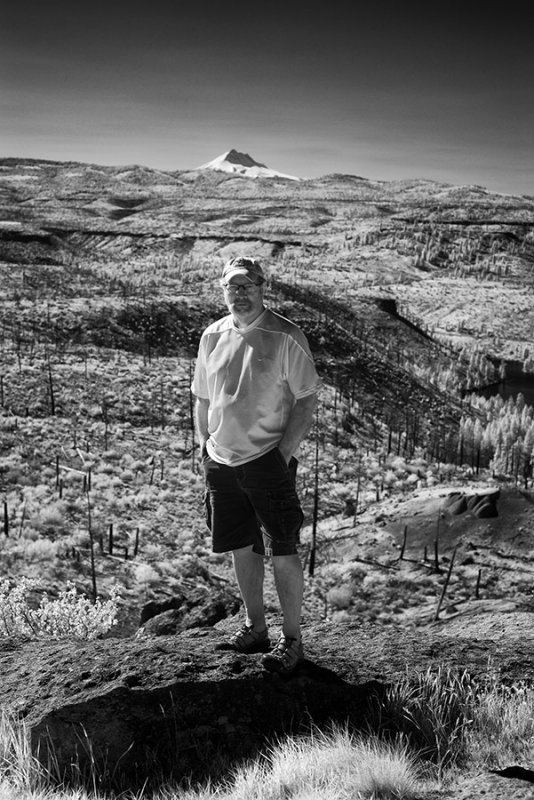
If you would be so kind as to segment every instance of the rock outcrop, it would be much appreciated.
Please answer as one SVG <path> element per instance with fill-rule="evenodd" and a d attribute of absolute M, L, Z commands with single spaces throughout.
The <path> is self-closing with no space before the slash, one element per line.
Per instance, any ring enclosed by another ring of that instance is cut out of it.
<path fill-rule="evenodd" d="M 137 635 L 166 635 L 175 634 L 193 628 L 210 627 L 227 617 L 232 616 L 238 612 L 241 602 L 236 592 L 226 588 L 219 588 L 212 585 L 208 589 L 204 587 L 197 587 L 181 594 L 176 594 L 162 602 L 151 601 L 142 608 L 140 619 L 141 626 Z"/>
<path fill-rule="evenodd" d="M 455 492 L 450 494 L 443 502 L 443 508 L 450 514 L 456 516 L 471 512 L 475 517 L 482 518 L 489 518 L 498 516 L 498 510 L 497 506 L 500 495 L 500 490 L 495 488 L 484 491 L 462 492 Z"/>
<path fill-rule="evenodd" d="M 215 775 L 219 756 L 236 761 L 255 755 L 269 738 L 325 725 L 330 721 L 347 721 L 357 728 L 365 724 L 375 701 L 385 687 L 404 677 L 439 665 L 481 676 L 487 673 L 489 663 L 499 670 L 503 681 L 534 679 L 534 635 L 530 635 L 532 614 L 499 614 L 492 628 L 486 624 L 478 638 L 476 617 L 469 626 L 464 619 L 411 632 L 348 625 L 312 624 L 305 628 L 307 659 L 290 679 L 262 672 L 258 656 L 245 656 L 215 649 L 236 620 L 225 620 L 214 629 L 191 629 L 175 635 L 80 642 L 30 642 L 0 641 L 0 706 L 20 716 L 30 728 L 33 750 L 46 765 L 53 756 L 65 781 L 95 769 L 102 786 L 136 788 L 157 776 L 178 779 L 187 775 L 197 779 Z"/>

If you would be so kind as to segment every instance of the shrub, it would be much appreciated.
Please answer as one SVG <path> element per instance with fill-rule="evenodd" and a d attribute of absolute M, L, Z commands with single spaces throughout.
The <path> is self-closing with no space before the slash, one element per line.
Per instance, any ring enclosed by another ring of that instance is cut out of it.
<path fill-rule="evenodd" d="M 51 600 L 45 595 L 39 607 L 34 610 L 28 602 L 28 596 L 33 587 L 31 582 L 23 578 L 12 588 L 5 579 L 0 585 L 0 636 L 33 637 L 58 639 L 71 638 L 87 640 L 94 639 L 108 632 L 117 620 L 118 589 L 114 588 L 111 593 L 111 597 L 106 601 L 97 600 L 93 604 L 87 597 L 78 594 L 74 585 L 70 583 L 59 594 L 58 599 Z"/>
<path fill-rule="evenodd" d="M 160 575 L 150 564 L 138 564 L 135 568 L 135 577 L 138 582 L 147 588 L 152 585 L 158 584 L 160 581 Z"/>
<path fill-rule="evenodd" d="M 64 525 L 64 517 L 66 508 L 66 504 L 61 501 L 55 501 L 40 510 L 39 514 L 31 518 L 30 523 L 35 529 L 51 534 L 63 529 Z"/>
<path fill-rule="evenodd" d="M 21 548 L 24 558 L 30 561 L 36 561 L 40 562 L 45 561 L 53 561 L 57 556 L 59 547 L 59 543 L 50 541 L 48 539 L 36 538 L 37 539 L 25 542 L 23 548 Z"/>
<path fill-rule="evenodd" d="M 338 587 L 334 587 L 327 592 L 327 599 L 330 606 L 339 609 L 346 609 L 350 607 L 352 600 L 352 589 L 350 585 L 343 585 Z"/>

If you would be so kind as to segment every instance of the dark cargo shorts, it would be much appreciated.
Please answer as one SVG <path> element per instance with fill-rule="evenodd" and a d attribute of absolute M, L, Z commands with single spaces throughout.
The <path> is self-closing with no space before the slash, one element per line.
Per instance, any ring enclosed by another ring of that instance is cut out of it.
<path fill-rule="evenodd" d="M 236 467 L 231 467 L 215 462 L 203 451 L 203 464 L 206 482 L 205 504 L 206 522 L 212 534 L 213 552 L 221 553 L 253 545 L 253 551 L 262 555 L 290 555 L 296 553 L 303 514 L 295 487 L 297 460 L 293 457 L 288 465 L 279 450 L 275 448 L 259 458 Z"/>

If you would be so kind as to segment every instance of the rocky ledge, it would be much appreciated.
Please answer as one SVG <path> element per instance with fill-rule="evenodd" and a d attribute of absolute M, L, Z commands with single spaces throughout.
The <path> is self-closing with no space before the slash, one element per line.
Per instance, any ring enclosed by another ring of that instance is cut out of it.
<path fill-rule="evenodd" d="M 245 656 L 215 649 L 235 620 L 225 620 L 213 628 L 188 630 L 175 635 L 100 640 L 87 643 L 0 640 L 0 706 L 24 719 L 29 728 L 34 751 L 46 766 L 53 757 L 65 781 L 95 766 L 102 785 L 135 788 L 149 779 L 216 776 L 220 756 L 235 761 L 255 755 L 269 738 L 309 730 L 311 725 L 325 726 L 329 721 L 348 722 L 357 728 L 364 725 L 377 696 L 397 680 L 440 665 L 482 677 L 491 665 L 499 670 L 503 682 L 534 679 L 534 637 L 531 614 L 518 612 L 454 620 L 414 631 L 396 631 L 350 624 L 332 626 L 324 622 L 305 626 L 306 659 L 292 677 L 283 679 L 262 671 L 259 656 Z"/>

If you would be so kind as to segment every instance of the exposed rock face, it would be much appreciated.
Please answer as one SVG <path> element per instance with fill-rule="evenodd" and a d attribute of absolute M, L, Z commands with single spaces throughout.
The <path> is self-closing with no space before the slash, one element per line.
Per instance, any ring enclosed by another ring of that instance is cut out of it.
<path fill-rule="evenodd" d="M 92 760 L 98 765 L 102 785 L 136 787 L 157 775 L 203 777 L 214 772 L 218 753 L 237 759 L 253 756 L 269 737 L 308 729 L 311 722 L 322 726 L 330 720 L 347 721 L 357 727 L 363 725 L 376 695 L 401 677 L 441 664 L 476 675 L 486 674 L 489 658 L 505 680 L 534 679 L 534 635 L 530 635 L 532 614 L 500 614 L 493 627 L 480 628 L 485 638 L 477 638 L 477 620 L 468 625 L 465 620 L 416 632 L 383 631 L 354 624 L 332 627 L 325 622 L 305 627 L 306 660 L 293 677 L 284 679 L 262 672 L 258 657 L 214 650 L 224 637 L 222 629 L 195 629 L 171 636 L 103 640 L 89 643 L 60 642 L 42 643 L 0 641 L 0 705 L 24 717 L 30 728 L 34 750 L 45 764 L 50 746 L 67 781 L 74 762 L 87 771 Z M 219 625 L 229 630 L 236 622 L 226 620 Z"/>
<path fill-rule="evenodd" d="M 475 516 L 479 518 L 488 518 L 498 516 L 497 506 L 500 495 L 499 489 L 490 489 L 486 491 L 470 492 L 463 493 L 457 492 L 453 493 L 443 501 L 443 507 L 451 514 L 455 516 L 470 512 Z"/>
<path fill-rule="evenodd" d="M 212 587 L 207 591 L 203 586 L 180 595 L 176 595 L 162 602 L 151 601 L 142 608 L 140 620 L 141 627 L 137 635 L 170 635 L 192 628 L 212 626 L 224 619 L 237 613 L 241 604 L 240 600 L 237 594 L 229 589 L 219 589 Z"/>

